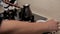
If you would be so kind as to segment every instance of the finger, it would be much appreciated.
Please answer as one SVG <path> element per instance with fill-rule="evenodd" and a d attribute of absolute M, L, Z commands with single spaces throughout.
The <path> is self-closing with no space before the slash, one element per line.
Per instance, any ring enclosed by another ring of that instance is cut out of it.
<path fill-rule="evenodd" d="M 60 22 L 57 26 L 58 31 L 60 31 Z"/>
<path fill-rule="evenodd" d="M 56 33 L 59 29 L 59 26 L 57 24 L 56 27 Z"/>
<path fill-rule="evenodd" d="M 60 31 L 60 27 L 59 26 L 57 31 Z"/>
<path fill-rule="evenodd" d="M 58 28 L 60 27 L 60 22 L 57 22 Z"/>
<path fill-rule="evenodd" d="M 60 31 L 60 26 L 59 22 L 57 22 L 56 27 L 57 28 L 56 31 L 56 33 L 59 29 Z"/>

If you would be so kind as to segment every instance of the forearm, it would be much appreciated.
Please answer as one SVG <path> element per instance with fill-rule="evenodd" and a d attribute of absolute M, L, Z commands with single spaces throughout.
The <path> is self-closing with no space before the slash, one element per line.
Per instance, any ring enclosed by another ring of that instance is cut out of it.
<path fill-rule="evenodd" d="M 3 23 L 1 27 L 1 31 L 7 31 L 15 29 L 20 30 L 20 32 L 35 32 L 33 33 L 38 32 L 43 32 L 49 30 L 47 28 L 47 24 L 45 23 L 29 23 L 18 21 L 13 20 L 11 21 L 7 21 L 3 22 Z"/>

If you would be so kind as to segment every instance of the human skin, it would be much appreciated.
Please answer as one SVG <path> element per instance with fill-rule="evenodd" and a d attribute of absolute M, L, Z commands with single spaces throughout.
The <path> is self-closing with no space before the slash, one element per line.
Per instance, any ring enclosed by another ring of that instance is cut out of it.
<path fill-rule="evenodd" d="M 13 34 L 40 34 L 44 32 L 49 32 L 58 30 L 58 27 L 56 26 L 58 26 L 56 21 L 52 20 L 46 21 L 48 22 L 42 22 L 44 23 L 40 22 L 42 23 L 30 22 L 21 21 L 13 20 L 4 20 L 3 19 L 2 24 L 0 28 L 0 33 L 3 34 L 10 34 L 8 33 Z"/>

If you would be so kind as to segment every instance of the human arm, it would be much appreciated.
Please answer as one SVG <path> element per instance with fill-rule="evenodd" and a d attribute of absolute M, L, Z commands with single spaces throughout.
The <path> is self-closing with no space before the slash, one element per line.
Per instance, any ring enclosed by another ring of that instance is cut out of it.
<path fill-rule="evenodd" d="M 48 32 L 52 31 L 57 30 L 57 22 L 53 20 L 47 21 L 49 22 L 39 23 L 34 22 L 36 23 L 34 23 L 30 22 L 32 23 L 27 22 L 29 23 L 20 21 L 14 20 L 9 20 L 7 21 L 3 21 L 2 25 L 1 26 L 1 30 L 0 31 L 3 32 L 9 31 L 12 30 L 16 29 L 14 30 L 18 32 L 17 30 L 19 30 L 19 34 L 20 33 L 37 33 L 46 32 L 50 31 Z"/>

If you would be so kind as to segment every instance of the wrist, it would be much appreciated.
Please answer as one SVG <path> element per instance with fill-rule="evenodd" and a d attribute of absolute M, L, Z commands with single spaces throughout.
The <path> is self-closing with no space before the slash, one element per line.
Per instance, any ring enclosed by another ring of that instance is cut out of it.
<path fill-rule="evenodd" d="M 49 31 L 49 27 L 47 23 L 44 23 L 44 27 L 45 31 L 43 32 L 48 32 Z"/>

